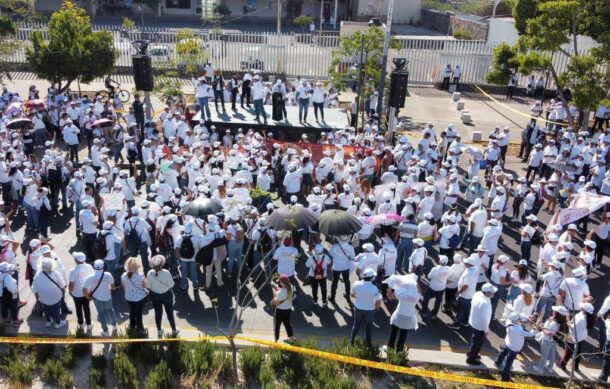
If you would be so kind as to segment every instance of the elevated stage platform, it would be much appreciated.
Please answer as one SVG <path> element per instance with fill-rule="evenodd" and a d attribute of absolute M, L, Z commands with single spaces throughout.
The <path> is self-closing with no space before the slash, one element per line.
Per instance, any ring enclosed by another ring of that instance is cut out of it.
<path fill-rule="evenodd" d="M 307 118 L 307 122 L 299 123 L 299 119 L 298 114 L 299 110 L 299 106 L 292 106 L 286 107 L 287 115 L 286 119 L 279 121 L 275 121 L 271 119 L 272 107 L 271 105 L 264 106 L 267 117 L 267 125 L 265 125 L 261 117 L 258 123 L 255 119 L 255 111 L 253 106 L 242 109 L 239 105 L 237 111 L 232 111 L 230 103 L 225 105 L 227 112 L 223 113 L 222 108 L 217 112 L 214 106 L 213 102 L 210 103 L 211 120 L 206 120 L 207 125 L 215 125 L 219 133 L 223 133 L 227 128 L 234 132 L 241 128 L 246 131 L 250 128 L 267 133 L 272 131 L 275 139 L 283 141 L 300 141 L 302 134 L 307 134 L 310 141 L 316 141 L 321 133 L 329 131 L 333 128 L 343 128 L 349 125 L 348 116 L 345 109 L 335 108 L 324 108 L 324 115 L 325 121 L 316 121 L 313 109 L 313 107 L 309 107 Z M 193 121 L 198 123 L 201 119 L 199 111 L 193 118 Z"/>

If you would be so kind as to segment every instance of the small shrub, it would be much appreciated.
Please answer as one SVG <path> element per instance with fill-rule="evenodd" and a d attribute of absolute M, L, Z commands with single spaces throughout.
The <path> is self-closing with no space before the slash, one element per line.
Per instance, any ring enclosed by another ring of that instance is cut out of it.
<path fill-rule="evenodd" d="M 91 389 L 104 388 L 105 386 L 105 375 L 103 371 L 103 370 L 91 368 L 89 374 L 89 384 Z"/>
<path fill-rule="evenodd" d="M 398 352 L 396 351 L 392 348 L 388 348 L 387 351 L 387 355 L 386 362 L 393 365 L 400 366 L 408 367 L 409 366 L 408 361 L 408 352 L 402 351 Z"/>
<path fill-rule="evenodd" d="M 276 374 L 273 369 L 270 362 L 266 362 L 261 365 L 258 377 L 258 381 L 261 387 L 262 388 L 266 388 L 270 386 L 273 382 L 275 378 Z"/>
<path fill-rule="evenodd" d="M 33 358 L 27 358 L 23 361 L 17 358 L 12 358 L 7 361 L 6 365 L 1 368 L 7 375 L 8 382 L 13 386 L 17 386 L 21 385 L 25 387 L 29 386 L 34 378 L 35 364 Z"/>
<path fill-rule="evenodd" d="M 75 346 L 66 346 L 64 354 L 59 358 L 59 361 L 67 368 L 71 368 L 75 367 L 76 363 L 76 360 L 74 355 L 73 348 Z"/>
<path fill-rule="evenodd" d="M 214 371 L 217 371 L 219 376 L 224 380 L 229 382 L 233 382 L 233 368 L 232 357 L 230 353 L 224 350 L 217 350 L 214 356 L 213 363 L 213 367 Z"/>
<path fill-rule="evenodd" d="M 82 343 L 78 344 L 69 345 L 68 347 L 72 349 L 73 355 L 76 357 L 80 357 L 88 355 L 91 355 L 92 349 L 92 344 Z M 74 335 L 75 336 L 69 336 L 69 338 L 80 339 L 84 339 L 88 338 L 88 336 L 84 329 L 78 327 Z"/>
<path fill-rule="evenodd" d="M 350 389 L 358 387 L 358 384 L 355 377 L 352 375 L 347 375 L 345 376 L 339 376 L 337 380 L 335 382 L 334 380 L 335 384 L 333 387 L 336 389 Z"/>
<path fill-rule="evenodd" d="M 34 346 L 34 352 L 36 360 L 39 363 L 43 363 L 47 361 L 48 359 L 53 357 L 55 352 L 55 345 L 53 344 L 40 344 Z"/>
<path fill-rule="evenodd" d="M 246 380 L 258 379 L 260 371 L 261 365 L 264 355 L 263 350 L 258 346 L 254 346 L 243 348 L 240 352 L 240 357 L 239 364 L 243 374 Z"/>
<path fill-rule="evenodd" d="M 95 369 L 103 371 L 106 367 L 107 365 L 107 361 L 104 355 L 102 354 L 98 354 L 96 355 L 92 355 L 91 358 L 91 369 Z"/>
<path fill-rule="evenodd" d="M 126 389 L 138 388 L 139 383 L 137 371 L 135 367 L 129 358 L 125 353 L 121 352 L 115 355 L 113 367 L 113 371 L 118 383 L 119 388 Z"/>
<path fill-rule="evenodd" d="M 169 368 L 173 374 L 177 374 L 179 375 L 185 372 L 185 367 L 182 355 L 189 355 L 192 349 L 192 344 L 188 342 L 168 342 L 162 354 L 162 359 L 165 360 Z"/>
<path fill-rule="evenodd" d="M 144 385 L 146 389 L 171 389 L 173 386 L 172 377 L 172 373 L 169 368 L 165 361 L 162 361 L 156 365 L 154 369 L 150 371 L 145 381 L 145 385 Z"/>
<path fill-rule="evenodd" d="M 61 359 L 48 359 L 45 363 L 42 368 L 42 376 L 45 381 L 55 384 L 58 388 L 65 389 L 73 388 L 75 384 L 74 378 L 70 370 L 66 369 L 64 364 Z"/>
<path fill-rule="evenodd" d="M 462 40 L 472 40 L 472 37 L 470 31 L 466 30 L 456 30 L 455 32 L 454 30 L 453 36 L 455 39 Z"/>
<path fill-rule="evenodd" d="M 212 369 L 215 350 L 215 346 L 211 343 L 207 341 L 203 341 L 201 342 L 197 342 L 193 348 L 188 352 L 184 352 L 181 354 L 182 364 L 185 370 L 189 374 L 207 374 Z"/>

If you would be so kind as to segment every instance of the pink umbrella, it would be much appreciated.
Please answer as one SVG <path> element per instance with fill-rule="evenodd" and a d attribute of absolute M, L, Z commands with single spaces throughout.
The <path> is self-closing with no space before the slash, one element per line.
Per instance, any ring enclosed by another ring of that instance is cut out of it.
<path fill-rule="evenodd" d="M 24 102 L 24 106 L 28 107 L 29 108 L 33 108 L 43 106 L 43 107 L 46 106 L 46 101 L 45 101 L 41 99 L 34 99 L 32 100 L 28 100 Z"/>
<path fill-rule="evenodd" d="M 115 123 L 111 120 L 106 118 L 101 118 L 103 119 L 99 119 L 93 122 L 92 125 L 97 126 L 97 125 L 104 126 L 109 126 L 114 124 Z"/>
<path fill-rule="evenodd" d="M 383 214 L 378 214 L 365 219 L 365 223 L 376 225 L 390 225 L 396 222 L 402 221 L 404 219 L 400 215 L 389 213 Z"/>
<path fill-rule="evenodd" d="M 21 110 L 22 106 L 23 105 L 19 102 L 12 102 L 5 110 L 5 115 L 7 115 L 7 116 L 13 113 L 13 112 Z"/>

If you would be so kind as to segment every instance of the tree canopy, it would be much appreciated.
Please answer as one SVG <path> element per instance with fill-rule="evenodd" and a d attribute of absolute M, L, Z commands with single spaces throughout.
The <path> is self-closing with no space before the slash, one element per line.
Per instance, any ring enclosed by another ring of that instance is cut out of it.
<path fill-rule="evenodd" d="M 365 31 L 357 31 L 349 36 L 340 38 L 339 44 L 339 48 L 333 51 L 331 63 L 329 67 L 329 74 L 334 88 L 340 91 L 345 90 L 350 83 L 358 82 L 360 73 L 345 65 L 353 64 L 360 65 L 360 57 L 362 49 L 363 90 L 363 95 L 367 97 L 373 93 L 381 75 L 381 65 L 382 61 L 385 36 L 385 32 L 377 26 L 371 26 Z M 399 42 L 391 38 L 389 48 L 395 50 L 401 47 Z"/>
<path fill-rule="evenodd" d="M 48 24 L 48 34 L 50 40 L 46 41 L 40 32 L 33 33 L 30 37 L 31 47 L 27 48 L 26 55 L 32 70 L 37 76 L 56 84 L 60 91 L 67 89 L 71 83 L 77 79 L 86 83 L 113 71 L 116 55 L 112 34 L 106 31 L 94 32 L 92 30 L 90 19 L 84 10 L 75 6 L 72 2 L 65 1 L 60 11 L 53 13 Z"/>
<path fill-rule="evenodd" d="M 500 84 L 504 84 L 513 72 L 528 74 L 535 70 L 548 70 L 552 79 L 558 87 L 559 97 L 566 106 L 568 104 L 563 90 L 570 89 L 573 103 L 581 110 L 594 110 L 607 94 L 610 87 L 610 31 L 607 27 L 607 22 L 610 18 L 610 9 L 606 0 L 519 0 L 514 7 L 515 24 L 519 34 L 518 42 L 514 47 L 500 46 L 495 50 L 492 70 L 487 76 L 488 81 Z M 570 64 L 562 71 L 556 68 L 552 60 L 552 55 L 562 55 L 570 58 Z M 589 50 L 584 50 L 578 45 L 584 36 L 594 39 L 599 45 Z M 574 120 L 568 111 L 568 121 L 575 126 Z"/>

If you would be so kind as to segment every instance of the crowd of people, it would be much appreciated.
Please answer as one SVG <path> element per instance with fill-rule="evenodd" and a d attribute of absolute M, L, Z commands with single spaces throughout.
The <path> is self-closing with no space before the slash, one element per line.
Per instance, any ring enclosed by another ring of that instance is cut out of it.
<path fill-rule="evenodd" d="M 117 327 L 112 297 L 121 290 L 129 304 L 129 327 L 143 329 L 142 308 L 150 297 L 159 337 L 163 336 L 162 319 L 164 310 L 175 337 L 178 333 L 173 307 L 178 288 L 199 293 L 225 288 L 225 280 L 246 274 L 252 288 L 273 284 L 274 336 L 277 342 L 283 324 L 291 341 L 294 336 L 290 315 L 296 296 L 330 310 L 335 305 L 340 282 L 353 311 L 352 343 L 364 325 L 366 343 L 371 344 L 374 319 L 383 304 L 394 313 L 388 318 L 391 328 L 388 347 L 401 351 L 420 323 L 437 321 L 440 309 L 451 319 L 445 326 L 464 335 L 470 326 L 471 336 L 467 363 L 481 364 L 479 352 L 494 319 L 506 325 L 505 343 L 495 361 L 506 381 L 527 336 L 540 341 L 541 356 L 533 368 L 539 373 L 552 372 L 558 347 L 565 351 L 556 365 L 565 370 L 572 359 L 577 372 L 589 336 L 598 322 L 599 349 L 606 352 L 600 380 L 608 380 L 610 324 L 608 289 L 590 290 L 586 281 L 595 273 L 605 276 L 604 255 L 610 228 L 610 214 L 606 207 L 569 225 L 553 224 L 543 231 L 537 217 L 566 208 L 577 195 L 591 193 L 610 195 L 610 128 L 588 131 L 532 119 L 522 131 L 520 156 L 527 162 L 527 173 L 519 176 L 505 171 L 511 128 L 495 128 L 483 149 L 467 145 L 454 124 L 440 130 L 431 121 L 415 144 L 405 135 L 386 140 L 374 114 L 360 127 L 333 128 L 312 142 L 325 146 L 318 156 L 309 148 L 273 141 L 273 134 L 246 129 L 234 132 L 191 120 L 193 112 L 209 117 L 209 79 L 195 79 L 197 106 L 168 105 L 156 119 L 147 120 L 138 94 L 126 112 L 108 102 L 50 89 L 44 100 L 34 85 L 24 98 L 4 87 L 1 95 L 0 181 L 4 211 L 0 220 L 0 271 L 4 286 L 1 300 L 3 323 L 20 325 L 19 273 L 24 272 L 48 328 L 65 326 L 65 316 L 75 311 L 79 327 L 92 333 L 91 300 L 97 310 L 102 336 L 111 336 L 109 325 Z M 329 209 L 340 209 L 357 218 L 363 225 L 354 235 L 323 236 L 315 225 L 292 231 L 277 231 L 267 226 L 267 221 L 278 207 L 306 207 L 316 216 Z M 74 265 L 67 268 L 56 253 L 47 229 L 53 216 L 73 214 L 80 248 L 72 254 Z M 185 214 L 184 207 L 200 197 L 219 200 L 223 210 L 200 218 Z M 22 257 L 11 224 L 25 213 L 27 253 Z M 510 231 L 518 234 L 519 253 L 508 251 L 502 241 Z M 297 277 L 298 269 L 305 268 L 312 295 Z M 79 158 L 79 144 L 87 147 L 87 157 Z M 261 75 L 253 74 L 252 82 L 261 83 Z M 353 153 L 343 150 L 348 146 L 358 146 Z M 604 301 L 595 312 L 593 301 Z"/>

